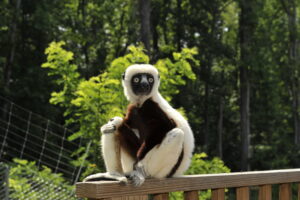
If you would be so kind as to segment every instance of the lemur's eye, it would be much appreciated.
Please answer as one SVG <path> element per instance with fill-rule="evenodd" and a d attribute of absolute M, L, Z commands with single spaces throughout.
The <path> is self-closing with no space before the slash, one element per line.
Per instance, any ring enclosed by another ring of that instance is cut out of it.
<path fill-rule="evenodd" d="M 153 78 L 148 78 L 149 83 L 151 83 L 155 80 Z"/>
<path fill-rule="evenodd" d="M 136 77 L 132 80 L 136 83 L 138 83 L 140 79 L 137 77 Z"/>

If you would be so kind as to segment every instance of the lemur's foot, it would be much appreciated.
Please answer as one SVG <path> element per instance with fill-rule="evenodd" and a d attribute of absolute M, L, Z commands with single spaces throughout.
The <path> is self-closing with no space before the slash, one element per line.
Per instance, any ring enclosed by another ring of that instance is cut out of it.
<path fill-rule="evenodd" d="M 145 170 L 145 169 L 141 163 L 137 163 L 134 168 L 136 169 L 131 172 L 129 172 L 126 176 L 131 182 L 134 186 L 140 186 L 144 183 L 146 176 L 147 178 L 147 174 Z"/>
<path fill-rule="evenodd" d="M 123 120 L 121 117 L 115 117 L 111 119 L 110 118 L 109 122 L 101 127 L 101 132 L 104 134 L 114 133 L 116 130 L 118 126 L 120 126 Z"/>
<path fill-rule="evenodd" d="M 128 182 L 127 178 L 123 175 L 119 173 L 116 172 L 112 173 L 107 172 L 105 173 L 99 173 L 90 175 L 86 177 L 83 181 L 83 182 L 98 181 L 118 181 L 122 183 L 126 183 Z"/>
<path fill-rule="evenodd" d="M 126 176 L 131 182 L 134 186 L 140 186 L 144 183 L 145 179 L 145 176 L 144 178 L 143 174 L 136 170 L 135 170 L 131 172 L 127 175 Z"/>

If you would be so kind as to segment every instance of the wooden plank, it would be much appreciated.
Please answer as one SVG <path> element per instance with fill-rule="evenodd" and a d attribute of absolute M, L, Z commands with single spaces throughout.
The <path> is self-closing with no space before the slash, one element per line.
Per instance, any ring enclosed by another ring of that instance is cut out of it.
<path fill-rule="evenodd" d="M 285 184 L 280 184 L 279 191 L 279 200 L 291 200 L 292 196 L 291 185 L 287 183 L 283 183 Z"/>
<path fill-rule="evenodd" d="M 144 195 L 142 196 L 135 196 L 127 197 L 129 198 L 125 200 L 148 200 L 148 195 Z M 126 199 L 121 199 L 124 200 Z"/>
<path fill-rule="evenodd" d="M 165 193 L 163 194 L 158 194 L 154 195 L 153 200 L 168 200 L 169 196 L 169 193 Z"/>
<path fill-rule="evenodd" d="M 198 193 L 200 192 L 196 191 L 185 191 L 184 194 L 184 200 L 197 200 L 199 195 Z"/>
<path fill-rule="evenodd" d="M 219 189 L 213 189 L 212 192 L 212 200 L 224 200 L 225 198 L 225 189 L 223 188 Z"/>
<path fill-rule="evenodd" d="M 271 200 L 272 198 L 272 186 L 270 185 L 263 185 L 259 187 L 259 200 Z"/>
<path fill-rule="evenodd" d="M 142 196 L 135 196 L 119 197 L 110 198 L 96 199 L 88 199 L 91 200 L 148 200 L 148 195 L 144 195 Z"/>
<path fill-rule="evenodd" d="M 98 182 L 94 182 L 76 183 L 76 191 L 77 197 L 82 197 L 98 199 L 112 197 L 117 197 L 137 195 L 141 195 L 173 192 L 176 191 L 191 191 L 195 190 L 199 191 L 202 190 L 222 188 L 239 187 L 244 187 L 260 185 L 277 184 L 285 183 L 300 182 L 300 169 L 293 169 L 289 170 L 273 170 L 269 171 L 247 172 L 220 174 L 196 175 L 184 176 L 175 178 L 161 179 L 147 179 L 143 185 L 139 187 L 135 187 L 129 184 L 125 185 L 114 181 Z"/>
<path fill-rule="evenodd" d="M 236 199 L 239 200 L 249 200 L 249 187 L 238 187 L 240 188 L 236 188 Z"/>

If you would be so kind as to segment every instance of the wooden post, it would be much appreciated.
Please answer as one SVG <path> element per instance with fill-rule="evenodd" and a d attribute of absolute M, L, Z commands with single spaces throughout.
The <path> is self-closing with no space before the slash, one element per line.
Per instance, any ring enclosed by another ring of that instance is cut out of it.
<path fill-rule="evenodd" d="M 148 200 L 148 195 L 144 195 L 142 196 L 134 196 L 118 197 L 110 198 L 94 199 L 88 199 L 91 200 Z"/>
<path fill-rule="evenodd" d="M 184 194 L 184 200 L 197 200 L 198 198 L 198 194 L 199 196 L 198 191 L 185 191 Z"/>
<path fill-rule="evenodd" d="M 249 200 L 249 187 L 238 187 L 240 188 L 236 188 L 236 199 L 239 200 Z"/>
<path fill-rule="evenodd" d="M 260 185 L 259 192 L 259 200 L 271 200 L 272 198 L 272 186 L 270 185 L 262 185 L 261 187 Z"/>
<path fill-rule="evenodd" d="M 212 192 L 212 200 L 224 200 L 225 198 L 225 189 L 223 188 L 219 189 L 213 189 Z"/>
<path fill-rule="evenodd" d="M 279 195 L 279 200 L 290 200 L 292 196 L 291 189 L 291 185 L 286 183 L 287 184 L 280 184 Z"/>
<path fill-rule="evenodd" d="M 165 193 L 161 194 L 157 194 L 155 195 L 154 196 L 153 200 L 168 200 L 169 196 L 169 193 Z"/>

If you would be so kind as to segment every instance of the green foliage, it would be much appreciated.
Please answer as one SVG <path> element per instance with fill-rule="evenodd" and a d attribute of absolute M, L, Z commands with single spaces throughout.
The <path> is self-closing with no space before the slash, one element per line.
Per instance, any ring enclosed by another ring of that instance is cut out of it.
<path fill-rule="evenodd" d="M 187 172 L 184 174 L 188 175 L 203 174 L 225 173 L 229 173 L 230 169 L 226 166 L 225 166 L 223 161 L 220 159 L 216 157 L 210 160 L 207 159 L 208 157 L 206 153 L 202 153 L 198 154 L 197 153 L 193 155 L 191 165 Z M 199 199 L 204 200 L 212 199 L 211 198 L 211 190 L 207 190 L 209 191 L 201 191 L 201 193 L 199 193 Z M 177 200 L 183 199 L 182 193 L 178 192 L 175 192 L 170 194 L 172 200 Z"/>
<path fill-rule="evenodd" d="M 225 166 L 223 161 L 217 157 L 216 157 L 211 160 L 207 160 L 208 158 L 207 154 L 205 153 L 196 154 L 198 153 L 194 154 L 192 160 L 191 165 L 187 172 L 186 173 L 187 175 L 198 174 L 208 174 L 213 173 L 211 174 L 218 173 L 229 173 L 230 171 L 230 169 L 229 168 Z"/>
<path fill-rule="evenodd" d="M 181 52 L 174 52 L 173 55 L 174 61 L 168 58 L 158 60 L 158 61 L 155 65 L 159 71 L 160 72 L 161 80 L 161 84 L 160 88 L 161 92 L 165 98 L 169 101 L 171 100 L 174 95 L 179 93 L 179 89 L 178 87 L 186 84 L 186 80 L 195 80 L 197 76 L 193 73 L 190 62 L 192 61 L 194 65 L 198 66 L 200 62 L 193 57 L 198 53 L 196 48 L 189 49 L 187 48 L 183 48 Z"/>
<path fill-rule="evenodd" d="M 63 178 L 61 174 L 53 173 L 51 169 L 45 166 L 42 166 L 42 170 L 38 168 L 35 162 L 30 162 L 26 160 L 14 159 L 14 163 L 12 165 L 10 169 L 9 178 L 9 183 L 11 190 L 10 199 L 17 200 L 27 198 L 25 199 L 37 200 L 41 199 L 41 194 L 43 199 L 51 199 L 58 196 L 64 196 L 69 197 L 70 200 L 77 198 L 68 196 L 74 192 L 74 187 Z"/>
<path fill-rule="evenodd" d="M 52 42 L 46 50 L 45 53 L 47 56 L 47 63 L 42 64 L 42 68 L 46 68 L 50 69 L 47 76 L 53 76 L 57 79 L 53 80 L 55 84 L 64 88 L 59 92 L 52 92 L 51 96 L 50 103 L 57 105 L 57 104 L 63 107 L 67 107 L 70 103 L 71 99 L 74 98 L 74 93 L 78 85 L 81 81 L 79 77 L 80 75 L 77 71 L 77 66 L 74 64 L 70 64 L 73 59 L 73 53 L 65 50 L 61 47 L 66 44 L 64 42 Z"/>

